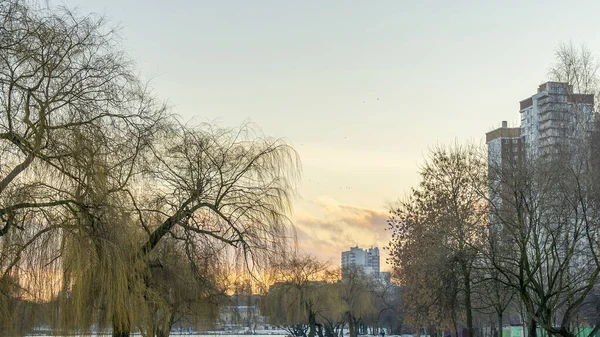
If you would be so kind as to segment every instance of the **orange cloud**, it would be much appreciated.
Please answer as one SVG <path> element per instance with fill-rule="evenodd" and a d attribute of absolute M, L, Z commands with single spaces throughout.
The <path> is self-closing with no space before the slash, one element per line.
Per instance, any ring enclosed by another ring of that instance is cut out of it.
<path fill-rule="evenodd" d="M 382 211 L 342 204 L 328 197 L 321 197 L 316 200 L 304 200 L 300 203 L 307 209 L 313 208 L 310 213 L 299 211 L 294 219 L 297 227 L 298 241 L 298 247 L 302 250 L 315 255 L 325 260 L 330 260 L 334 267 L 340 266 L 341 252 L 347 250 L 352 246 L 368 247 L 377 245 L 381 250 L 381 265 L 384 270 L 389 269 L 386 259 L 390 254 L 383 248 L 388 245 L 392 233 L 387 230 L 387 213 Z"/>

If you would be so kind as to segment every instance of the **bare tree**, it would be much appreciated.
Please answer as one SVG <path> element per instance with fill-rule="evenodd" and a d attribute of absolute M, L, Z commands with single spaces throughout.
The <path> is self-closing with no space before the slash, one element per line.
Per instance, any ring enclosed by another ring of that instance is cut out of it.
<path fill-rule="evenodd" d="M 505 314 L 514 303 L 514 300 L 517 296 L 515 289 L 507 285 L 503 274 L 499 272 L 494 266 L 502 262 L 498 261 L 499 256 L 511 255 L 510 247 L 504 247 L 503 244 L 506 240 L 499 239 L 500 232 L 494 226 L 490 226 L 486 234 L 487 244 L 483 247 L 480 259 L 476 265 L 474 296 L 478 312 L 496 316 L 496 334 L 501 337 Z"/>
<path fill-rule="evenodd" d="M 535 336 L 537 323 L 552 335 L 574 336 L 571 324 L 575 316 L 596 284 L 600 270 L 598 262 L 597 242 L 598 230 L 596 222 L 599 210 L 590 200 L 590 186 L 587 182 L 586 155 L 579 152 L 569 151 L 561 156 L 524 162 L 517 161 L 510 169 L 498 168 L 491 172 L 501 191 L 494 192 L 502 198 L 491 203 L 495 224 L 503 234 L 497 238 L 504 241 L 502 245 L 512 248 L 504 254 L 498 254 L 493 263 L 505 284 L 516 289 L 530 319 L 530 336 Z M 595 326 L 593 333 L 600 327 Z"/>
<path fill-rule="evenodd" d="M 294 253 L 288 258 L 284 257 L 273 262 L 271 267 L 275 275 L 275 284 L 271 287 L 262 304 L 266 314 L 271 317 L 273 322 L 291 325 L 305 324 L 308 329 L 308 337 L 318 336 L 323 337 L 322 324 L 317 321 L 319 314 L 332 309 L 328 304 L 327 298 L 331 296 L 324 291 L 329 286 L 325 279 L 328 264 L 318 261 L 315 257 L 308 255 L 298 255 Z M 281 303 L 282 307 L 274 303 Z"/>
<path fill-rule="evenodd" d="M 475 147 L 441 147 L 432 151 L 431 158 L 421 170 L 421 181 L 418 187 L 413 189 L 409 198 L 391 210 L 391 216 L 388 222 L 393 232 L 393 237 L 390 245 L 395 266 L 405 282 L 410 282 L 406 290 L 406 302 L 411 302 L 411 297 L 422 298 L 421 305 L 415 307 L 420 318 L 414 322 L 422 325 L 435 310 L 444 310 L 452 320 L 451 325 L 456 329 L 458 320 L 456 307 L 460 298 L 469 336 L 473 336 L 472 301 L 472 271 L 483 242 L 482 238 L 487 222 L 487 213 L 484 196 L 479 192 L 487 187 L 486 165 Z"/>
<path fill-rule="evenodd" d="M 584 45 L 578 47 L 574 46 L 572 42 L 567 43 L 561 43 L 556 50 L 556 61 L 549 71 L 549 75 L 552 80 L 567 83 L 572 86 L 572 92 L 584 94 L 592 94 L 596 95 L 599 93 L 600 85 L 598 78 L 598 72 L 600 64 L 589 48 Z"/>
<path fill-rule="evenodd" d="M 372 275 L 368 275 L 360 265 L 355 266 L 351 265 L 343 267 L 343 277 L 341 283 L 340 295 L 344 310 L 345 319 L 348 325 L 349 331 L 351 337 L 357 337 L 364 325 L 364 318 L 368 316 L 376 314 L 377 310 L 375 306 L 375 297 L 373 291 L 374 288 L 373 283 L 375 281 Z M 367 332 L 363 330 L 363 335 Z"/>
<path fill-rule="evenodd" d="M 550 151 L 539 156 L 529 153 L 518 156 L 503 156 L 503 162 L 490 164 L 490 196 L 491 216 L 490 233 L 494 233 L 496 246 L 491 246 L 494 254 L 490 260 L 496 269 L 497 280 L 507 286 L 515 289 L 529 319 L 529 335 L 535 337 L 538 324 L 551 335 L 570 336 L 576 333 L 573 324 L 578 314 L 585 305 L 596 284 L 598 275 L 597 230 L 598 203 L 594 187 L 597 183 L 594 147 L 594 113 L 590 108 L 594 94 L 598 93 L 598 61 L 584 45 L 579 49 L 570 44 L 562 44 L 557 51 L 557 62 L 550 70 L 551 79 L 566 83 L 558 90 L 565 90 L 564 101 L 552 100 L 549 109 L 560 132 Z M 592 319 L 593 333 L 597 332 L 598 326 Z"/>
<path fill-rule="evenodd" d="M 115 46 L 112 31 L 106 31 L 102 18 L 91 16 L 81 18 L 67 11 L 49 11 L 21 1 L 3 1 L 0 7 L 2 17 L 0 59 L 0 83 L 2 110 L 0 125 L 0 135 L 2 158 L 0 188 L 3 204 L 0 210 L 4 225 L 0 232 L 2 236 L 9 231 L 19 210 L 26 209 L 40 210 L 74 203 L 72 196 L 64 193 L 65 185 L 83 181 L 81 173 L 91 165 L 80 153 L 90 151 L 100 155 L 112 152 L 123 152 L 120 158 L 120 170 L 111 175 L 110 188 L 119 188 L 130 178 L 132 164 L 139 151 L 130 151 L 129 146 L 137 150 L 147 143 L 153 127 L 163 115 L 164 110 L 155 108 L 154 103 L 134 76 L 129 63 Z M 106 167 L 114 163 L 106 162 Z"/>
<path fill-rule="evenodd" d="M 371 275 L 372 279 L 370 283 L 373 300 L 374 311 L 367 315 L 364 320 L 366 325 L 371 327 L 372 334 L 375 335 L 385 328 L 392 334 L 399 334 L 402 328 L 403 304 L 402 292 L 400 287 L 394 283 L 376 276 Z"/>

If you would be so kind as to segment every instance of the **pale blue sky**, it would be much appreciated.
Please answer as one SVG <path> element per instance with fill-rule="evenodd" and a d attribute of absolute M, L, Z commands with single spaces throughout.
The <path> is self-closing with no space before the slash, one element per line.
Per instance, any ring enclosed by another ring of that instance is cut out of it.
<path fill-rule="evenodd" d="M 168 101 L 174 112 L 194 121 L 215 121 L 224 126 L 235 126 L 249 120 L 260 126 L 265 134 L 285 138 L 294 145 L 303 159 L 304 173 L 296 210 L 296 220 L 302 231 L 320 222 L 353 228 L 339 206 L 350 206 L 362 220 L 354 222 L 382 221 L 366 232 L 354 230 L 324 231 L 318 236 L 323 241 L 319 247 L 300 237 L 302 247 L 338 262 L 340 250 L 354 244 L 383 246 L 389 238 L 389 232 L 384 232 L 385 205 L 405 194 L 409 187 L 417 183 L 417 167 L 431 145 L 469 140 L 483 143 L 484 133 L 506 120 L 515 125 L 518 121 L 518 102 L 531 95 L 545 79 L 557 45 L 562 42 L 586 43 L 593 52 L 600 53 L 600 4 L 596 1 L 580 1 L 577 5 L 566 1 L 194 1 L 69 0 L 65 2 L 69 7 L 77 6 L 80 12 L 101 12 L 121 27 L 123 45 L 159 96 Z"/>

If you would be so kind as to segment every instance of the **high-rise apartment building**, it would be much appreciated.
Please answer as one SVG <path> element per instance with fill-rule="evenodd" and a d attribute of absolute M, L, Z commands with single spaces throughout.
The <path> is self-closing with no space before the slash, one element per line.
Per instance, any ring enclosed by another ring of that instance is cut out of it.
<path fill-rule="evenodd" d="M 521 137 L 525 146 L 525 152 L 529 158 L 551 155 L 570 145 L 574 145 L 573 142 L 579 142 L 587 137 L 593 126 L 594 111 L 594 96 L 590 94 L 584 94 L 574 93 L 571 85 L 561 82 L 548 82 L 539 86 L 536 94 L 520 102 L 521 124 Z"/>
<path fill-rule="evenodd" d="M 507 262 L 528 279 L 541 279 L 545 282 L 533 292 L 528 292 L 533 302 L 540 303 L 550 296 L 573 298 L 572 292 L 564 292 L 563 279 L 568 279 L 569 289 L 596 286 L 592 281 L 595 270 L 589 266 L 594 265 L 597 257 L 594 250 L 596 237 L 589 235 L 589 224 L 597 222 L 597 217 L 592 216 L 594 207 L 589 201 L 594 188 L 589 185 L 590 161 L 594 159 L 591 136 L 597 136 L 594 131 L 594 95 L 574 93 L 571 85 L 559 82 L 548 82 L 539 86 L 537 93 L 520 102 L 520 127 L 508 128 L 505 122 L 500 128 L 485 134 L 488 148 L 490 211 L 490 225 L 487 229 L 497 260 L 501 268 Z M 541 303 L 535 311 L 544 311 L 546 307 Z M 521 285 L 524 279 L 517 277 Z"/>
<path fill-rule="evenodd" d="M 486 142 L 488 146 L 488 158 L 489 164 L 499 167 L 508 159 L 524 155 L 531 159 L 551 155 L 570 145 L 584 140 L 589 134 L 593 127 L 594 115 L 594 96 L 589 94 L 572 93 L 572 86 L 562 82 L 547 82 L 539 86 L 536 94 L 520 102 L 521 127 L 508 128 L 505 121 L 501 128 L 486 133 Z"/>
<path fill-rule="evenodd" d="M 503 187 L 501 183 L 502 179 L 496 173 L 502 173 L 495 170 L 508 170 L 512 169 L 513 164 L 524 157 L 524 146 L 521 134 L 521 128 L 517 127 L 508 127 L 507 122 L 503 120 L 501 128 L 486 133 L 486 142 L 488 146 L 489 191 L 492 205 L 500 206 L 502 198 L 501 192 Z M 492 222 L 494 215 L 492 213 Z"/>
<path fill-rule="evenodd" d="M 361 267 L 365 273 L 365 274 L 373 276 L 385 284 L 389 284 L 390 282 L 391 276 L 389 272 L 380 272 L 380 253 L 378 247 L 372 247 L 366 250 L 362 249 L 357 246 L 351 247 L 349 251 L 342 252 L 341 256 L 342 274 L 342 280 L 346 279 L 348 275 L 348 267 Z"/>
<path fill-rule="evenodd" d="M 521 159 L 551 158 L 562 151 L 568 152 L 577 146 L 584 145 L 594 126 L 594 96 L 590 94 L 573 93 L 572 86 L 562 82 L 548 82 L 539 86 L 536 94 L 520 102 L 521 127 L 508 127 L 507 122 L 502 122 L 502 127 L 486 133 L 486 141 L 488 148 L 489 184 L 491 203 L 496 207 L 500 206 L 509 174 L 502 174 L 507 170 L 511 170 L 526 162 Z M 491 221 L 494 222 L 494 214 L 498 209 L 491 213 Z"/>
<path fill-rule="evenodd" d="M 363 250 L 357 246 L 355 247 L 351 247 L 349 251 L 342 252 L 342 261 L 341 259 L 342 268 L 350 266 L 361 266 L 367 274 L 373 274 L 378 275 L 380 272 L 380 256 L 378 247 L 372 247 L 366 250 Z"/>
<path fill-rule="evenodd" d="M 502 121 L 502 127 L 486 133 L 486 142 L 488 146 L 488 160 L 490 165 L 498 165 L 509 160 L 510 159 L 521 156 L 523 152 L 523 145 L 521 135 L 521 127 L 508 127 L 506 121 Z"/>

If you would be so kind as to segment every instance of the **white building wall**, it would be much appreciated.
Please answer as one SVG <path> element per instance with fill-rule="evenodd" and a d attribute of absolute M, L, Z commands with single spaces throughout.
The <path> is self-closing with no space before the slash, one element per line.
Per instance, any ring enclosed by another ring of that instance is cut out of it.
<path fill-rule="evenodd" d="M 358 247 L 351 247 L 350 251 L 342 252 L 342 267 L 354 265 L 363 267 L 364 271 L 368 274 L 380 274 L 380 265 L 379 261 L 380 257 L 378 247 L 373 247 L 367 250 L 364 250 Z"/>
<path fill-rule="evenodd" d="M 501 138 L 497 138 L 492 140 L 487 143 L 488 147 L 488 164 L 491 166 L 499 166 L 502 160 L 501 155 Z"/>
<path fill-rule="evenodd" d="M 583 141 L 592 129 L 594 120 L 593 104 L 571 102 L 567 93 L 567 88 L 565 83 L 548 82 L 540 86 L 540 91 L 531 97 L 532 105 L 520 110 L 521 116 L 521 135 L 525 145 L 526 154 L 528 158 L 536 158 L 552 147 L 559 144 L 574 145 Z"/>

